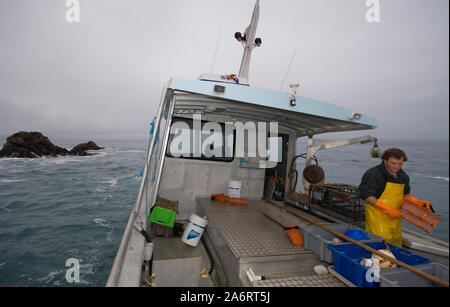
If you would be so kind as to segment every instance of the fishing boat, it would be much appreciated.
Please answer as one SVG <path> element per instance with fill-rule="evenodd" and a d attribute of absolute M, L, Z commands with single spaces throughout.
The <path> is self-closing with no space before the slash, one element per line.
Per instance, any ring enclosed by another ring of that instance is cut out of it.
<path fill-rule="evenodd" d="M 107 282 L 107 286 L 154 286 L 201 287 L 330 286 L 334 287 L 361 286 L 336 267 L 347 261 L 346 251 L 330 250 L 329 246 L 362 248 L 358 244 L 375 248 L 380 244 L 375 235 L 362 243 L 345 240 L 338 232 L 347 229 L 364 230 L 364 203 L 358 198 L 356 187 L 349 184 L 328 184 L 324 182 L 320 167 L 315 162 L 315 152 L 355 144 L 373 143 L 372 155 L 379 158 L 376 138 L 368 135 L 342 140 L 321 140 L 316 136 L 326 133 L 371 130 L 378 126 L 375 119 L 360 112 L 298 95 L 296 91 L 299 84 L 291 84 L 289 93 L 253 87 L 248 81 L 251 53 L 263 43 L 256 35 L 260 6 L 257 0 L 250 23 L 244 33 L 235 32 L 235 37 L 244 48 L 239 74 L 201 74 L 197 80 L 172 78 L 164 85 L 157 113 L 151 125 L 147 158 L 136 202 L 128 221 Z M 436 286 L 436 280 L 427 279 L 430 275 L 441 281 L 446 278 L 448 286 L 448 243 L 404 229 L 402 251 L 428 261 L 391 268 L 392 274 L 382 274 L 377 281 L 384 286 L 397 286 L 406 281 L 413 280 L 413 286 Z M 152 219 L 156 207 L 169 210 L 169 216 L 165 216 L 171 224 L 161 224 Z M 202 230 L 195 232 L 198 240 L 194 246 L 186 243 L 186 229 L 195 225 Z M 299 232 L 304 243 L 296 246 L 287 234 L 292 229 Z M 307 153 L 297 153 L 296 143 L 299 138 L 307 138 Z M 300 157 L 305 158 L 303 174 L 295 169 Z M 303 181 L 303 191 L 297 191 L 299 180 Z M 237 198 L 230 197 L 233 189 L 237 190 Z M 232 203 L 230 199 L 239 199 L 243 202 Z M 172 205 L 171 210 L 161 202 Z M 414 272 L 408 265 L 416 267 Z"/>

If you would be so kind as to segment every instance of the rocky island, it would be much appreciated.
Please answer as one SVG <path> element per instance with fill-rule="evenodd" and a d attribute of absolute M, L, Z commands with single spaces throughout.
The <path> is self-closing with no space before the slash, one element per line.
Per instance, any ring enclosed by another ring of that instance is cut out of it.
<path fill-rule="evenodd" d="M 5 157 L 28 158 L 36 158 L 44 156 L 53 156 L 53 157 L 66 155 L 89 156 L 93 154 L 85 152 L 88 150 L 98 150 L 104 148 L 98 146 L 92 141 L 85 143 L 79 144 L 70 151 L 64 148 L 55 145 L 45 136 L 39 132 L 28 132 L 20 131 L 8 137 L 6 142 L 0 152 L 0 158 Z"/>

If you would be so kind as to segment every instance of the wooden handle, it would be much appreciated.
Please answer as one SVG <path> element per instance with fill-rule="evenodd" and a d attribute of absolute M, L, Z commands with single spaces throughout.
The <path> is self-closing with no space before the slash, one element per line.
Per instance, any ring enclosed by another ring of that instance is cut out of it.
<path fill-rule="evenodd" d="M 323 229 L 335 235 L 371 252 L 380 256 L 385 259 L 386 259 L 419 275 L 440 285 L 445 287 L 449 287 L 449 283 L 442 280 L 436 277 L 425 272 L 419 270 L 405 263 L 393 258 L 374 249 L 360 242 L 346 236 L 345 235 L 327 227 L 294 211 L 281 205 L 277 203 L 262 197 L 262 201 L 263 200 L 284 210 L 289 213 L 294 215 L 302 219 Z"/>

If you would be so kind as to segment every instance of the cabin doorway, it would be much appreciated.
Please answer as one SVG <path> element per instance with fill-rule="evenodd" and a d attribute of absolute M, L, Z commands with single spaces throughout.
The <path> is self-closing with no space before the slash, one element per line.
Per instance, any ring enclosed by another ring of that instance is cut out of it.
<path fill-rule="evenodd" d="M 264 197 L 268 199 L 280 200 L 281 201 L 285 199 L 286 176 L 287 170 L 288 145 L 289 135 L 285 134 L 278 134 L 277 138 L 278 146 L 278 162 L 275 167 L 271 168 L 266 168 L 265 172 L 264 189 Z M 272 149 L 269 147 L 269 155 Z"/>

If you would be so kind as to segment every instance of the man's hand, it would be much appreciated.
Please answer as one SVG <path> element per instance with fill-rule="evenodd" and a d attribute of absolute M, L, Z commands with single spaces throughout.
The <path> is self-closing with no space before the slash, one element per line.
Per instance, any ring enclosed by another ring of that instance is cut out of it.
<path fill-rule="evenodd" d="M 397 210 L 391 208 L 386 205 L 380 201 L 377 201 L 375 205 L 375 208 L 386 214 L 391 218 L 399 218 L 401 217 L 401 213 Z"/>

